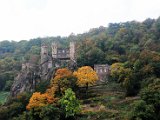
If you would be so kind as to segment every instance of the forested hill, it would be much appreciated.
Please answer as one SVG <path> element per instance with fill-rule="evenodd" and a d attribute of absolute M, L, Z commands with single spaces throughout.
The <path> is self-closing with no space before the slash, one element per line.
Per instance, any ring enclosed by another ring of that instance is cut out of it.
<path fill-rule="evenodd" d="M 88 65 L 92 66 L 95 64 L 109 63 L 110 65 L 116 62 L 121 62 L 125 63 L 129 66 L 133 66 L 137 59 L 146 59 L 151 61 L 155 61 L 151 58 L 158 59 L 160 52 L 160 18 L 156 19 L 151 19 L 149 18 L 142 22 L 133 21 L 121 23 L 110 23 L 108 27 L 102 27 L 90 29 L 90 31 L 85 33 L 76 35 L 72 34 L 67 37 L 54 37 L 38 38 L 32 39 L 28 41 L 26 40 L 22 40 L 18 42 L 14 41 L 9 41 L 5 40 L 0 42 L 0 90 L 9 90 L 12 83 L 15 75 L 21 68 L 21 63 L 28 61 L 32 62 L 36 62 L 38 64 L 40 56 L 40 48 L 41 44 L 47 44 L 50 48 L 51 42 L 56 41 L 60 42 L 65 47 L 71 40 L 75 40 L 77 43 L 77 56 L 78 66 Z M 157 62 L 156 67 L 153 71 L 156 75 L 160 75 L 160 70 Z M 51 53 L 51 47 L 50 50 Z"/>
<path fill-rule="evenodd" d="M 58 119 L 63 120 L 73 118 L 71 119 L 84 120 L 84 119 L 91 120 L 113 119 L 116 120 L 133 120 L 137 119 L 142 120 L 160 120 L 160 44 L 160 17 L 157 19 L 147 19 L 142 22 L 133 21 L 121 23 L 111 23 L 106 27 L 102 27 L 92 29 L 88 32 L 76 35 L 72 34 L 67 37 L 55 37 L 37 38 L 29 40 L 30 41 L 24 40 L 18 42 L 14 41 L 7 41 L 7 40 L 0 42 L 0 120 L 23 120 L 21 119 L 29 120 L 49 120 Z M 20 94 L 15 97 L 11 97 L 6 100 L 6 96 L 8 95 L 15 76 L 21 69 L 22 63 L 28 62 L 36 64 L 40 64 L 40 55 L 41 45 L 47 45 L 49 50 L 49 55 L 51 55 L 51 44 L 53 41 L 60 42 L 62 47 L 68 46 L 70 41 L 76 41 L 76 54 L 78 69 L 73 72 L 65 68 L 58 69 L 52 79 L 44 85 L 43 82 L 40 82 L 33 93 L 24 93 Z M 109 76 L 107 80 L 107 84 L 92 86 L 98 79 L 97 73 L 92 68 L 95 64 L 109 64 L 110 66 Z"/>

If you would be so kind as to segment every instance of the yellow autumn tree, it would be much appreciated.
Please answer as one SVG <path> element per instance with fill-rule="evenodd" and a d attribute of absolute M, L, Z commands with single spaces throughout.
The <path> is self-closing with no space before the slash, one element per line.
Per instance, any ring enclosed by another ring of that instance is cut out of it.
<path fill-rule="evenodd" d="M 124 72 L 124 68 L 122 63 L 115 63 L 111 65 L 111 74 L 110 74 L 114 80 L 118 80 L 116 81 L 120 82 L 122 78 L 121 74 L 122 76 Z M 120 78 L 120 76 L 121 76 L 121 77 Z"/>
<path fill-rule="evenodd" d="M 123 65 L 123 63 L 115 63 L 111 65 L 111 77 L 115 80 L 119 82 L 122 82 L 124 84 L 123 82 L 125 82 L 129 79 L 132 74 L 132 70 L 129 68 L 125 68 Z"/>
<path fill-rule="evenodd" d="M 30 97 L 29 104 L 25 107 L 29 110 L 33 108 L 45 106 L 49 104 L 51 104 L 55 102 L 55 99 L 53 97 L 46 93 L 42 94 L 40 92 L 37 92 L 33 93 L 33 94 L 31 98 Z"/>
<path fill-rule="evenodd" d="M 94 83 L 98 80 L 98 76 L 96 72 L 89 66 L 84 66 L 80 68 L 72 74 L 76 77 L 77 77 L 77 82 L 78 86 L 85 86 L 86 88 L 86 92 L 88 90 L 88 86 L 90 86 L 94 84 L 96 84 Z"/>

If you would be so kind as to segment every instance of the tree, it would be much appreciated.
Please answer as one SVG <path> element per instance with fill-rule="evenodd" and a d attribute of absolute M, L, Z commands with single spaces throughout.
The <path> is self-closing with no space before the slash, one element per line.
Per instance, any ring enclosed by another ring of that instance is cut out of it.
<path fill-rule="evenodd" d="M 96 64 L 104 62 L 104 59 L 105 55 L 103 51 L 101 51 L 103 50 L 97 47 L 98 46 L 97 44 L 96 46 L 95 41 L 88 39 L 84 41 L 83 41 L 78 45 L 78 49 L 77 60 L 78 66 L 83 66 L 85 65 L 90 66 L 94 66 L 94 64 Z M 101 41 L 97 42 L 98 45 L 99 42 Z"/>
<path fill-rule="evenodd" d="M 72 71 L 71 71 L 66 68 L 60 68 L 62 69 L 58 69 L 55 74 L 54 81 L 56 81 L 60 79 L 72 77 Z"/>
<path fill-rule="evenodd" d="M 121 84 L 123 88 L 124 86 L 126 93 L 127 97 L 128 96 L 136 95 L 139 91 L 139 86 L 140 86 L 139 82 L 139 78 L 138 78 L 136 73 L 135 75 L 131 68 L 125 68 L 123 63 L 115 63 L 111 65 L 111 75 L 112 79 L 113 79 Z"/>
<path fill-rule="evenodd" d="M 125 68 L 123 65 L 123 63 L 115 63 L 111 65 L 111 77 L 115 80 L 119 82 L 123 82 L 128 80 L 131 75 L 131 73 L 132 73 L 130 68 Z"/>
<path fill-rule="evenodd" d="M 34 93 L 33 94 L 31 98 L 30 97 L 29 104 L 25 107 L 29 110 L 33 108 L 44 106 L 49 105 L 47 104 L 51 104 L 56 101 L 55 100 L 53 97 L 46 93 L 42 94 L 39 93 L 41 92 L 36 92 Z"/>
<path fill-rule="evenodd" d="M 57 93 L 61 95 L 62 94 L 63 94 L 66 89 L 70 87 L 74 87 L 73 81 L 74 83 L 74 77 L 72 71 L 71 71 L 66 68 L 60 68 L 62 69 L 58 69 L 55 74 L 55 76 L 51 82 L 51 88 L 47 91 L 51 93 L 51 94 L 55 94 L 55 92 L 59 92 Z"/>
<path fill-rule="evenodd" d="M 76 114 L 80 112 L 80 104 L 76 97 L 74 92 L 73 92 L 71 88 L 69 88 L 65 91 L 65 95 L 62 97 L 63 98 L 59 100 L 59 102 L 61 106 L 62 110 L 65 114 L 66 119 L 68 117 L 74 117 L 75 115 Z"/>
<path fill-rule="evenodd" d="M 29 52 L 31 53 L 29 54 L 34 54 L 39 55 L 40 53 L 40 47 L 36 46 L 32 46 Z"/>
<path fill-rule="evenodd" d="M 140 95 L 143 100 L 146 101 L 147 104 L 152 105 L 154 106 L 155 112 L 157 116 L 158 119 L 160 119 L 160 79 L 158 78 L 154 80 L 153 83 L 149 84 L 148 87 L 144 88 L 141 92 Z"/>
<path fill-rule="evenodd" d="M 88 90 L 88 86 L 93 85 L 98 79 L 97 73 L 89 66 L 84 66 L 80 68 L 72 74 L 74 74 L 74 76 L 76 76 L 78 80 L 77 81 L 78 86 L 85 86 L 86 88 L 86 93 Z"/>
<path fill-rule="evenodd" d="M 111 65 L 111 74 L 110 74 L 113 79 L 119 82 L 121 79 L 119 77 L 123 69 L 122 63 L 115 63 Z"/>
<path fill-rule="evenodd" d="M 129 119 L 132 120 L 159 120 L 157 119 L 156 119 L 154 111 L 154 107 L 151 105 L 147 105 L 145 101 L 141 100 L 137 100 L 139 101 L 135 101 L 132 105 L 132 109 L 130 113 L 129 114 Z"/>

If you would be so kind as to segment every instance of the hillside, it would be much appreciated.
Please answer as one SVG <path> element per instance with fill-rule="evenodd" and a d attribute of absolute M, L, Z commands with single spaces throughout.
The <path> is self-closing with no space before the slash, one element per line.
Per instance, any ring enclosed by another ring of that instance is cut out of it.
<path fill-rule="evenodd" d="M 142 22 L 133 21 L 121 23 L 110 23 L 108 27 L 104 27 L 94 28 L 85 33 L 76 35 L 72 34 L 67 37 L 61 37 L 59 36 L 55 37 L 37 38 L 29 40 L 22 40 L 18 42 L 5 40 L 0 42 L 0 92 L 0 97 L 3 101 L 8 92 L 9 92 L 15 78 L 21 69 L 23 63 L 27 62 L 36 64 L 36 65 L 40 64 L 40 55 L 41 45 L 45 45 L 49 47 L 49 55 L 51 55 L 51 42 L 60 42 L 62 49 L 69 45 L 70 40 L 76 42 L 76 46 L 77 69 L 87 65 L 92 67 L 96 64 L 110 64 L 110 71 L 109 82 L 106 84 L 92 87 L 87 85 L 86 89 L 83 89 L 85 83 L 83 82 L 77 85 L 78 77 L 74 75 L 73 71 L 66 71 L 56 78 L 56 73 L 53 77 L 53 80 L 47 80 L 50 81 L 45 87 L 43 82 L 37 85 L 37 91 L 34 92 L 38 99 L 43 98 L 49 100 L 42 104 L 29 106 L 29 100 L 31 101 L 35 94 L 29 93 L 25 93 L 13 98 L 8 98 L 5 104 L 1 105 L 0 110 L 0 119 L 12 120 L 27 119 L 31 119 L 36 120 L 41 118 L 42 120 L 59 119 L 87 119 L 104 120 L 102 119 L 118 120 L 129 119 L 134 120 L 138 119 L 145 120 L 156 120 L 160 119 L 160 101 L 159 103 L 160 95 L 160 18 L 154 19 L 149 18 Z M 63 117 L 67 114 L 62 104 L 67 104 L 65 103 L 56 101 L 63 99 L 68 88 L 72 88 L 73 91 L 68 90 L 69 93 L 74 96 L 73 99 L 79 99 L 79 103 L 74 103 L 77 105 L 70 107 L 71 111 L 68 118 Z M 81 111 L 75 110 L 73 108 L 78 108 L 80 103 Z M 55 118 L 52 117 L 54 113 Z M 6 95 L 2 94 L 6 92 Z M 29 109 L 33 107 L 33 110 Z"/>

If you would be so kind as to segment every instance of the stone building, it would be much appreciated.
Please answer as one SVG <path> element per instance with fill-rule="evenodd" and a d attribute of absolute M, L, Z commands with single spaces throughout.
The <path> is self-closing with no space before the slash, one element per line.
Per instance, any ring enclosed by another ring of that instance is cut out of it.
<path fill-rule="evenodd" d="M 96 64 L 98 65 L 94 65 L 94 69 L 96 72 L 99 78 L 99 81 L 105 83 L 109 80 L 108 79 L 110 72 L 110 66 L 107 64 Z"/>

